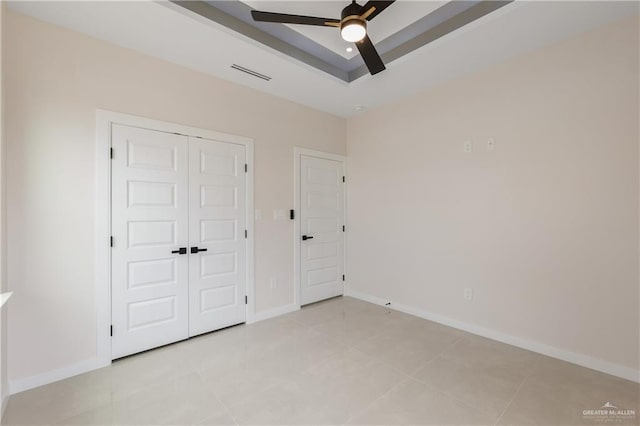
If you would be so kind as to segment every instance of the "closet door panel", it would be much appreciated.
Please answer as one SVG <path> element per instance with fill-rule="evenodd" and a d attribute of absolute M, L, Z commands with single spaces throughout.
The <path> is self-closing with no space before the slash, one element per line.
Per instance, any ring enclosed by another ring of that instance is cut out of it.
<path fill-rule="evenodd" d="M 190 303 L 189 332 L 192 336 L 240 323 L 245 322 L 246 268 L 246 240 L 245 236 L 246 200 L 246 175 L 245 171 L 246 149 L 243 145 L 197 138 L 189 138 L 189 244 L 190 248 L 189 263 L 189 299 Z"/>
<path fill-rule="evenodd" d="M 112 258 L 112 355 L 114 359 L 188 338 L 188 255 L 180 253 L 180 247 L 186 248 L 188 244 L 188 137 L 152 130 L 113 124 L 112 130 L 112 144 L 114 155 L 112 161 L 112 233 L 113 237 Z"/>

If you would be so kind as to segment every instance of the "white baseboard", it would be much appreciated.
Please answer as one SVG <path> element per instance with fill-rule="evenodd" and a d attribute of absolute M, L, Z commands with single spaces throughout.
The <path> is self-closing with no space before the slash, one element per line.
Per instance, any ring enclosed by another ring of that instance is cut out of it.
<path fill-rule="evenodd" d="M 568 362 L 632 381 L 640 383 L 640 371 L 585 355 L 557 348 L 534 341 L 512 336 L 507 334 L 443 316 L 428 311 L 398 303 L 356 291 L 346 286 L 345 295 L 412 315 L 507 344 L 518 347 Z M 14 394 L 97 369 L 108 366 L 111 361 L 94 358 L 69 366 L 38 375 L 11 381 L 9 383 L 9 396 Z M 253 322 L 261 321 L 299 310 L 300 306 L 291 304 L 256 313 Z M 3 414 L 9 397 L 7 394 L 2 401 L 1 413 Z M 391 305 L 386 305 L 389 301 Z"/>
<path fill-rule="evenodd" d="M 497 331 L 450 318 L 421 309 L 397 303 L 348 288 L 345 295 L 412 315 L 497 341 L 568 362 L 628 380 L 640 383 L 640 371 L 596 358 L 547 345 L 539 342 L 513 336 Z M 390 306 L 385 304 L 390 302 Z"/>
<path fill-rule="evenodd" d="M 97 358 L 93 358 L 76 363 L 72 365 L 33 376 L 15 380 L 10 380 L 9 385 L 9 394 L 11 395 L 51 383 L 104 367 L 109 365 L 111 361 L 105 361 Z"/>
<path fill-rule="evenodd" d="M 299 310 L 301 307 L 295 304 L 287 305 L 256 313 L 252 322 L 256 322 L 268 319 L 282 315 Z"/>
<path fill-rule="evenodd" d="M 4 415 L 9 399 L 9 395 L 3 395 L 2 398 L 2 404 L 0 414 L 0 421 L 1 421 Z"/>
<path fill-rule="evenodd" d="M 98 358 L 93 358 L 62 368 L 37 375 L 25 378 L 9 381 L 9 394 L 11 395 L 41 386 L 94 370 L 108 366 L 111 362 L 108 360 L 102 360 Z M 260 321 L 286 314 L 300 309 L 300 307 L 294 304 L 290 304 L 265 311 L 259 312 L 255 315 L 251 323 Z M 3 400 L 3 406 L 7 403 Z"/>

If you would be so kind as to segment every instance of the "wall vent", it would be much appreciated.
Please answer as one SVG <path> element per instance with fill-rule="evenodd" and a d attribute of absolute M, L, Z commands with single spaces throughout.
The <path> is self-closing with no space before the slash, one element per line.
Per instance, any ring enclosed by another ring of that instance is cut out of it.
<path fill-rule="evenodd" d="M 272 78 L 263 74 L 257 72 L 247 68 L 241 66 L 236 64 L 232 64 L 231 68 L 248 74 L 266 81 L 270 81 Z"/>

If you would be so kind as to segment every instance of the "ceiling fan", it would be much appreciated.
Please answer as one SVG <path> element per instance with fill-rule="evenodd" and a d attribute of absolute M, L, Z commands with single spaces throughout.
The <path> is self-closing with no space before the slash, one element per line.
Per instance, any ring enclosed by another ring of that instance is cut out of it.
<path fill-rule="evenodd" d="M 355 0 L 341 11 L 341 19 L 315 17 L 258 11 L 253 9 L 251 13 L 254 21 L 265 22 L 308 25 L 334 27 L 339 28 L 343 39 L 349 42 L 354 42 L 367 67 L 372 75 L 376 74 L 386 69 L 384 64 L 367 34 L 367 21 L 370 21 L 392 4 L 395 0 L 385 1 L 370 0 L 363 6 L 358 5 Z"/>

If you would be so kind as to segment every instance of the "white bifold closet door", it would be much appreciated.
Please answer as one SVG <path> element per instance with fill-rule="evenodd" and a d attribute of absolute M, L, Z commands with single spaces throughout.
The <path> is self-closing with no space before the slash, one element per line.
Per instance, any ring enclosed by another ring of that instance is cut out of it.
<path fill-rule="evenodd" d="M 191 336 L 243 322 L 246 314 L 245 298 L 246 268 L 245 202 L 246 198 L 245 147 L 241 145 L 195 138 L 190 138 L 189 211 L 189 230 L 190 252 L 189 265 L 189 297 L 190 315 L 189 328 Z"/>
<path fill-rule="evenodd" d="M 245 146 L 114 124 L 112 128 L 112 146 L 114 151 L 112 165 L 112 358 L 118 358 L 245 321 L 246 256 L 245 231 L 246 203 Z"/>
<path fill-rule="evenodd" d="M 188 184 L 189 170 L 188 137 L 120 125 L 112 125 L 112 145 L 114 152 L 112 163 L 112 245 L 112 357 L 117 358 L 186 338 L 188 334 L 188 256 L 172 252 L 188 246 L 189 238 L 188 205 Z"/>

